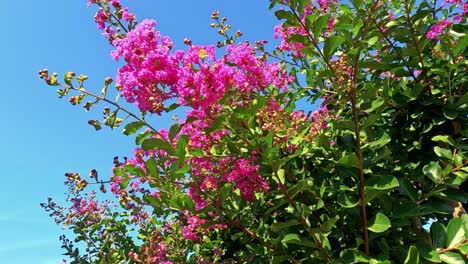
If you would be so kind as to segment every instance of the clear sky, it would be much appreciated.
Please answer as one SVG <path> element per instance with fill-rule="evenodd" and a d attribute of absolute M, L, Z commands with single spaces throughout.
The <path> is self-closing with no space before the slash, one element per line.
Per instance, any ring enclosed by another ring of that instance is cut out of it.
<path fill-rule="evenodd" d="M 99 112 L 85 113 L 81 107 L 73 107 L 65 100 L 58 100 L 54 89 L 43 84 L 36 73 L 43 68 L 62 73 L 70 70 L 80 74 L 89 75 L 88 89 L 100 90 L 104 78 L 108 76 L 114 77 L 118 64 L 109 57 L 110 48 L 95 26 L 93 18 L 96 8 L 86 8 L 86 0 L 28 0 L 22 1 L 0 0 L 0 23 L 2 30 L 0 41 L 0 88 L 3 93 L 0 106 L 2 117 L 0 125 L 0 264 L 47 264 L 60 263 L 62 251 L 57 237 L 64 232 L 55 225 L 38 204 L 50 196 L 63 200 L 65 190 L 63 174 L 68 171 L 78 171 L 85 175 L 93 168 L 97 169 L 101 176 L 109 176 L 113 156 L 131 156 L 134 139 L 122 135 L 120 130 L 112 131 L 106 129 L 96 132 L 87 124 L 87 120 L 101 117 Z M 191 38 L 194 44 L 213 44 L 219 39 L 215 31 L 209 27 L 211 10 L 219 9 L 222 15 L 228 17 L 234 29 L 240 29 L 244 34 L 244 39 L 254 40 L 271 39 L 274 26 L 277 22 L 272 13 L 268 11 L 268 1 L 236 0 L 181 0 L 177 1 L 147 0 L 122 0 L 123 5 L 135 11 L 138 19 L 153 18 L 158 21 L 158 29 L 172 38 L 177 47 L 184 48 L 182 41 L 185 37 Z M 154 125 L 158 127 L 167 127 L 167 121 L 157 118 Z"/>

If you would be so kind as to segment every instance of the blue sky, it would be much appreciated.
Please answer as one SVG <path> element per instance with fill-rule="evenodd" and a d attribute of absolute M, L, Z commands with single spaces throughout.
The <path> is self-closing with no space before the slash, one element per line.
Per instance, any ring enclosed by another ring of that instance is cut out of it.
<path fill-rule="evenodd" d="M 97 169 L 101 176 L 109 176 L 113 156 L 131 155 L 134 139 L 123 135 L 119 130 L 113 131 L 105 129 L 97 133 L 86 122 L 90 119 L 101 118 L 98 111 L 87 113 L 79 107 L 73 107 L 65 100 L 58 100 L 54 89 L 43 84 L 36 73 L 43 68 L 62 73 L 70 71 L 89 76 L 88 89 L 99 91 L 104 78 L 108 76 L 114 77 L 118 64 L 109 57 L 110 48 L 95 26 L 93 19 L 95 8 L 86 8 L 86 0 L 74 0 L 16 1 L 0 0 L 0 20 L 3 35 L 0 42 L 0 85 L 3 96 L 0 111 L 2 118 L 0 125 L 0 177 L 2 187 L 0 193 L 0 264 L 22 264 L 27 263 L 48 264 L 59 263 L 62 258 L 58 236 L 63 233 L 39 206 L 49 196 L 63 200 L 65 190 L 63 174 L 68 171 L 78 171 L 85 175 L 93 168 Z M 184 48 L 182 41 L 185 37 L 191 38 L 194 44 L 211 44 L 218 40 L 217 34 L 209 27 L 211 12 L 216 9 L 229 18 L 234 30 L 239 29 L 244 33 L 244 39 L 254 40 L 271 39 L 273 27 L 277 22 L 272 13 L 268 11 L 268 1 L 238 0 L 204 0 L 192 1 L 122 0 L 123 5 L 135 11 L 139 20 L 152 17 L 158 21 L 158 29 L 172 38 L 177 47 Z M 153 119 L 155 127 L 167 127 L 168 119 L 159 118 Z"/>

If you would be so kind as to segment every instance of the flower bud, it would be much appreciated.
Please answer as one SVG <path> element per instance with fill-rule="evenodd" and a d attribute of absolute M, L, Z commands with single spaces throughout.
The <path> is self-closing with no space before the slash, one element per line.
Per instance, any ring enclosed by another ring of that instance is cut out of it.
<path fill-rule="evenodd" d="M 183 44 L 190 45 L 188 46 L 192 45 L 192 43 L 191 39 L 187 38 L 184 38 L 183 42 L 185 43 Z"/>
<path fill-rule="evenodd" d="M 212 12 L 211 18 L 214 19 L 218 19 L 219 17 L 219 12 L 220 11 L 216 10 Z"/>

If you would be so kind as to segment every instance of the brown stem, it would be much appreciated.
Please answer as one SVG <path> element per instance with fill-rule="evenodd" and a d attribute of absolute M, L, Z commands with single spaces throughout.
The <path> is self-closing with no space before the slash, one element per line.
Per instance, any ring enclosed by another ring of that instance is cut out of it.
<path fill-rule="evenodd" d="M 164 139 L 163 135 L 158 132 L 160 131 L 157 130 L 144 120 L 125 108 L 124 108 L 117 103 L 110 100 L 104 97 L 99 96 L 91 92 L 87 91 L 83 89 L 78 89 L 72 86 L 69 86 L 61 85 L 62 87 L 70 89 L 87 95 L 95 98 L 101 101 L 103 101 L 110 104 L 114 106 L 119 110 L 121 110 L 138 121 L 144 123 L 146 127 L 150 129 L 155 133 L 161 136 L 162 139 Z"/>
<path fill-rule="evenodd" d="M 359 66 L 360 56 L 362 48 L 360 46 L 356 55 L 354 59 L 353 71 L 352 76 L 352 85 L 350 88 L 350 96 L 352 111 L 354 126 L 355 130 L 356 146 L 356 152 L 358 160 L 358 165 L 359 185 L 358 187 L 360 204 L 361 208 L 361 222 L 363 235 L 364 246 L 366 255 L 370 255 L 369 244 L 369 240 L 367 226 L 367 222 L 366 197 L 364 187 L 364 183 L 363 160 L 361 147 L 360 134 L 360 128 L 358 111 L 357 106 L 357 84 L 359 72 Z M 361 33 L 353 42 L 353 46 L 359 44 L 367 33 L 369 28 L 370 17 L 366 17 L 368 18 L 364 21 L 364 27 Z M 374 3 L 370 9 L 370 13 L 373 13 L 376 8 L 377 8 L 379 1 L 374 1 Z"/>
<path fill-rule="evenodd" d="M 351 101 L 353 118 L 355 129 L 356 147 L 356 151 L 358 159 L 359 165 L 358 164 L 359 170 L 359 193 L 361 209 L 361 218 L 363 237 L 365 249 L 365 254 L 368 255 L 370 254 L 369 247 L 369 242 L 367 226 L 366 198 L 365 194 L 364 185 L 363 160 L 361 148 L 360 135 L 360 129 L 357 109 L 356 104 L 356 94 L 354 89 L 351 96 Z"/>
<path fill-rule="evenodd" d="M 468 244 L 468 242 L 464 242 L 464 243 L 456 245 L 455 247 L 446 248 L 438 250 L 437 251 L 438 254 L 440 254 L 450 251 L 458 249 L 462 246 Z"/>

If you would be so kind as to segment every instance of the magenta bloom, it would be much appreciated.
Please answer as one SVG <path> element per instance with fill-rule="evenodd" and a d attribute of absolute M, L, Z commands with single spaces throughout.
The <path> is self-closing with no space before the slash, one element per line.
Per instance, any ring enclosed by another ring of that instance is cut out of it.
<path fill-rule="evenodd" d="M 430 39 L 437 39 L 437 38 L 441 33 L 445 27 L 452 23 L 450 20 L 444 19 L 438 24 L 433 25 L 429 31 L 426 35 L 427 38 Z"/>

